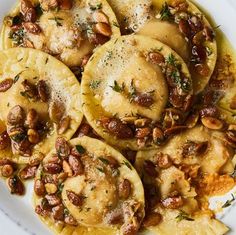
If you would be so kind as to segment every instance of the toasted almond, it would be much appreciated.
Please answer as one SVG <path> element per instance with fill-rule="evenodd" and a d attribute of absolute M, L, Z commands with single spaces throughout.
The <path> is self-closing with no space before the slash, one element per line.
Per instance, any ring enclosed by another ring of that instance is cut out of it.
<path fill-rule="evenodd" d="M 224 125 L 222 121 L 216 118 L 212 117 L 203 117 L 201 120 L 202 124 L 206 127 L 213 130 L 218 130 L 222 129 Z"/>
<path fill-rule="evenodd" d="M 103 35 L 109 37 L 113 34 L 112 33 L 110 25 L 107 25 L 109 24 L 98 22 L 100 23 L 96 23 L 94 27 L 94 30 L 95 32 Z"/>
<path fill-rule="evenodd" d="M 57 186 L 53 183 L 46 183 L 45 186 L 46 192 L 49 194 L 53 194 L 57 192 Z"/>
<path fill-rule="evenodd" d="M 143 127 L 147 125 L 151 122 L 151 120 L 147 118 L 139 118 L 141 119 L 137 119 L 134 123 L 136 127 Z"/>
<path fill-rule="evenodd" d="M 121 118 L 121 121 L 127 124 L 127 123 L 132 124 L 137 120 L 137 117 L 132 116 L 129 116 Z"/>
<path fill-rule="evenodd" d="M 30 142 L 30 143 L 35 144 L 39 143 L 40 139 L 39 133 L 35 130 L 34 129 L 30 129 L 27 131 L 28 139 Z"/>
<path fill-rule="evenodd" d="M 63 161 L 63 171 L 68 174 L 66 175 L 69 177 L 71 177 L 73 174 L 72 170 L 68 162 L 64 160 Z"/>
<path fill-rule="evenodd" d="M 71 120 L 69 116 L 65 116 L 67 117 L 62 118 L 59 123 L 57 132 L 58 132 L 59 135 L 61 135 L 65 133 L 68 129 L 70 125 L 70 120 Z"/>
<path fill-rule="evenodd" d="M 93 14 L 93 18 L 96 23 L 100 23 L 98 22 L 102 23 L 109 24 L 109 21 L 107 15 L 101 11 L 95 11 Z"/>
<path fill-rule="evenodd" d="M 162 130 L 160 128 L 156 127 L 153 129 L 152 138 L 153 136 L 153 142 L 156 144 L 161 144 L 159 143 L 163 142 L 164 138 L 164 134 Z"/>
<path fill-rule="evenodd" d="M 228 128 L 229 131 L 236 131 L 236 124 L 230 124 Z"/>

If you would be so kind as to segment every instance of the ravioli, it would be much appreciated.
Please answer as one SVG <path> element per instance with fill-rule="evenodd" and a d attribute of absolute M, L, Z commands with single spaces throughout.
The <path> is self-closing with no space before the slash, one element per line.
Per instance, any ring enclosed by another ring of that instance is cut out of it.
<path fill-rule="evenodd" d="M 1 76 L 0 85 L 0 107 L 1 111 L 0 118 L 2 122 L 1 135 L 1 145 L 0 158 L 7 158 L 12 161 L 18 163 L 28 163 L 40 154 L 46 155 L 51 149 L 57 136 L 63 136 L 67 139 L 70 139 L 76 131 L 82 120 L 83 116 L 81 110 L 80 95 L 78 92 L 80 85 L 73 73 L 63 64 L 51 56 L 45 53 L 31 49 L 21 48 L 14 48 L 0 52 L 0 72 Z M 3 146 L 3 143 L 8 143 Z"/>
<path fill-rule="evenodd" d="M 34 200 L 36 208 L 36 212 L 40 215 L 44 222 L 58 234 L 120 234 L 128 234 L 128 232 L 136 233 L 144 216 L 144 196 L 142 184 L 136 171 L 124 157 L 116 150 L 101 141 L 86 136 L 74 139 L 68 142 L 61 138 L 56 140 L 55 149 L 44 160 L 39 170 L 35 180 L 34 191 Z"/>
<path fill-rule="evenodd" d="M 201 92 L 206 86 L 210 79 L 215 67 L 217 56 L 217 47 L 213 29 L 203 13 L 192 3 L 186 0 L 173 0 L 165 1 L 153 0 L 154 11 L 156 16 L 149 19 L 137 33 L 151 37 L 161 41 L 169 46 L 182 56 L 182 57 L 189 66 L 192 77 L 194 92 L 197 94 Z"/>
<path fill-rule="evenodd" d="M 203 126 L 199 125 L 191 129 L 187 130 L 176 136 L 171 139 L 166 145 L 162 147 L 157 150 L 153 150 L 141 153 L 144 155 L 153 156 L 160 152 L 169 155 L 174 164 L 181 165 L 179 164 L 188 165 L 198 165 L 200 170 L 205 174 L 221 173 L 221 168 L 225 165 L 227 161 L 232 161 L 234 153 L 232 148 L 226 145 L 224 139 L 224 135 L 222 132 L 214 131 L 208 129 Z M 228 174 L 232 172 L 234 168 L 233 163 L 228 170 Z"/>
<path fill-rule="evenodd" d="M 174 138 L 161 149 L 154 151 L 139 151 L 136 158 L 135 167 L 141 177 L 144 186 L 147 212 L 143 224 L 144 229 L 142 234 L 174 234 L 224 234 L 229 230 L 224 224 L 214 218 L 212 212 L 206 207 L 204 207 L 205 199 L 202 195 L 208 196 L 221 194 L 224 187 L 224 182 L 230 182 L 226 190 L 230 190 L 235 184 L 233 178 L 228 175 L 220 175 L 220 168 L 225 164 L 225 160 L 221 160 L 226 154 L 219 148 L 227 149 L 220 140 L 215 137 L 214 133 L 210 133 L 202 127 L 196 127 L 181 134 Z M 199 153 L 193 145 L 194 141 L 198 141 L 198 145 L 202 141 L 208 141 L 208 150 L 204 147 L 198 148 Z M 213 162 L 217 164 L 220 162 L 219 167 L 216 168 Z M 208 179 L 218 179 L 215 183 Z M 200 179 L 200 185 L 197 184 Z M 212 159 L 208 159 L 210 155 Z M 207 164 L 203 163 L 207 160 Z M 232 173 L 232 169 L 228 173 Z M 191 147 L 188 146 L 191 142 Z M 213 141 L 219 141 L 218 143 Z"/>
<path fill-rule="evenodd" d="M 61 1 L 47 0 L 21 0 L 17 6 L 5 19 L 1 35 L 1 47 L 5 49 L 13 47 L 27 47 L 42 50 L 56 57 L 70 67 L 80 66 L 84 58 L 88 58 L 92 54 L 95 47 L 104 43 L 109 40 L 109 39 L 120 35 L 119 25 L 114 14 L 106 0 L 87 0 L 79 1 L 65 0 Z"/>
<path fill-rule="evenodd" d="M 151 6 L 153 1 L 149 0 L 108 0 L 108 2 L 111 6 L 117 17 L 120 25 L 121 26 L 121 30 L 123 34 L 128 34 L 131 32 L 135 32 L 139 30 L 142 26 L 152 15 Z"/>
<path fill-rule="evenodd" d="M 87 65 L 83 74 L 81 88 L 83 111 L 90 125 L 94 128 L 96 132 L 108 142 L 121 148 L 129 148 L 135 150 L 149 148 L 154 148 L 160 144 L 173 133 L 185 128 L 180 125 L 174 130 L 164 124 L 162 117 L 165 112 L 167 107 L 175 107 L 182 111 L 183 114 L 188 111 L 192 103 L 193 94 L 191 78 L 187 68 L 183 61 L 175 52 L 165 45 L 158 41 L 142 36 L 123 36 L 117 39 L 112 40 L 97 50 Z"/>

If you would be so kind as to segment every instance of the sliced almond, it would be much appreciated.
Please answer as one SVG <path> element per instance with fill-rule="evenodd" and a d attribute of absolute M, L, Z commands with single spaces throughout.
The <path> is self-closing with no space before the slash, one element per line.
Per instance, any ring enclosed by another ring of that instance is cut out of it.
<path fill-rule="evenodd" d="M 68 162 L 64 160 L 63 163 L 63 170 L 66 174 L 67 172 L 68 177 L 72 177 L 73 173 L 71 168 Z"/>

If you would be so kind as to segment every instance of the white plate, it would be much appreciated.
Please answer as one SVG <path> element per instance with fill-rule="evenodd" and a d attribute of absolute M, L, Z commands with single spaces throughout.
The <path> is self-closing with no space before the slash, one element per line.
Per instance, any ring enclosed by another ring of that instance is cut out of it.
<path fill-rule="evenodd" d="M 50 235 L 51 233 L 38 219 L 33 210 L 31 201 L 32 183 L 29 183 L 27 187 L 27 196 L 23 197 L 11 196 L 4 182 L 0 180 L 0 235 L 11 235 L 15 234 L 20 235 Z M 221 29 L 227 36 L 230 41 L 236 50 L 236 36 L 235 32 L 236 12 L 236 0 L 196 0 L 195 2 L 199 4 L 203 8 L 208 11 L 214 20 L 216 25 L 221 25 Z M 236 207 L 229 207 L 224 215 L 219 215 L 223 222 L 227 224 L 232 230 L 230 235 L 236 234 L 236 225 L 235 221 L 236 215 Z M 0 0 L 0 23 L 3 17 L 13 5 L 17 1 L 13 0 Z M 225 202 L 225 198 L 221 200 Z"/>

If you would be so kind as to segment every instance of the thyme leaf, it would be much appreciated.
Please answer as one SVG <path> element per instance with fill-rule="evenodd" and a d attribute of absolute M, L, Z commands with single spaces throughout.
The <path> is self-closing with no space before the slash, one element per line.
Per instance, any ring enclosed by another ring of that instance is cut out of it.
<path fill-rule="evenodd" d="M 75 146 L 77 151 L 79 152 L 77 153 L 84 154 L 86 151 L 84 147 L 80 145 L 77 145 Z"/>
<path fill-rule="evenodd" d="M 99 4 L 94 5 L 96 6 L 90 5 L 90 10 L 91 10 L 93 11 L 98 10 L 102 8 L 102 3 L 97 3 Z"/>
<path fill-rule="evenodd" d="M 232 205 L 232 202 L 234 202 L 236 198 L 234 198 L 236 197 L 232 194 L 231 193 L 232 199 L 227 200 L 223 205 L 222 208 L 226 208 Z"/>
<path fill-rule="evenodd" d="M 123 161 L 123 164 L 129 168 L 131 171 L 132 169 L 132 167 L 129 162 L 125 161 Z"/>
<path fill-rule="evenodd" d="M 183 220 L 192 221 L 194 221 L 194 219 L 189 216 L 185 211 L 180 210 L 178 217 L 177 215 L 176 218 L 177 222 L 179 222 Z"/>
<path fill-rule="evenodd" d="M 108 165 L 110 162 L 106 159 L 101 157 L 97 158 L 103 163 L 106 165 Z"/>
<path fill-rule="evenodd" d="M 49 18 L 49 20 L 54 20 L 56 22 L 56 26 L 59 26 L 57 27 L 62 26 L 62 21 L 65 20 L 59 17 L 52 17 L 54 18 Z"/>
<path fill-rule="evenodd" d="M 160 13 L 160 19 L 162 20 L 166 20 L 168 21 L 172 19 L 172 15 L 169 8 L 168 4 L 165 2 L 162 6 Z"/>
<path fill-rule="evenodd" d="M 102 173 L 104 173 L 104 169 L 103 169 L 99 167 L 95 168 Z"/>
<path fill-rule="evenodd" d="M 114 91 L 119 93 L 123 92 L 125 87 L 124 83 L 122 83 L 122 86 L 119 85 L 115 79 L 114 84 L 113 86 L 110 86 Z"/>

